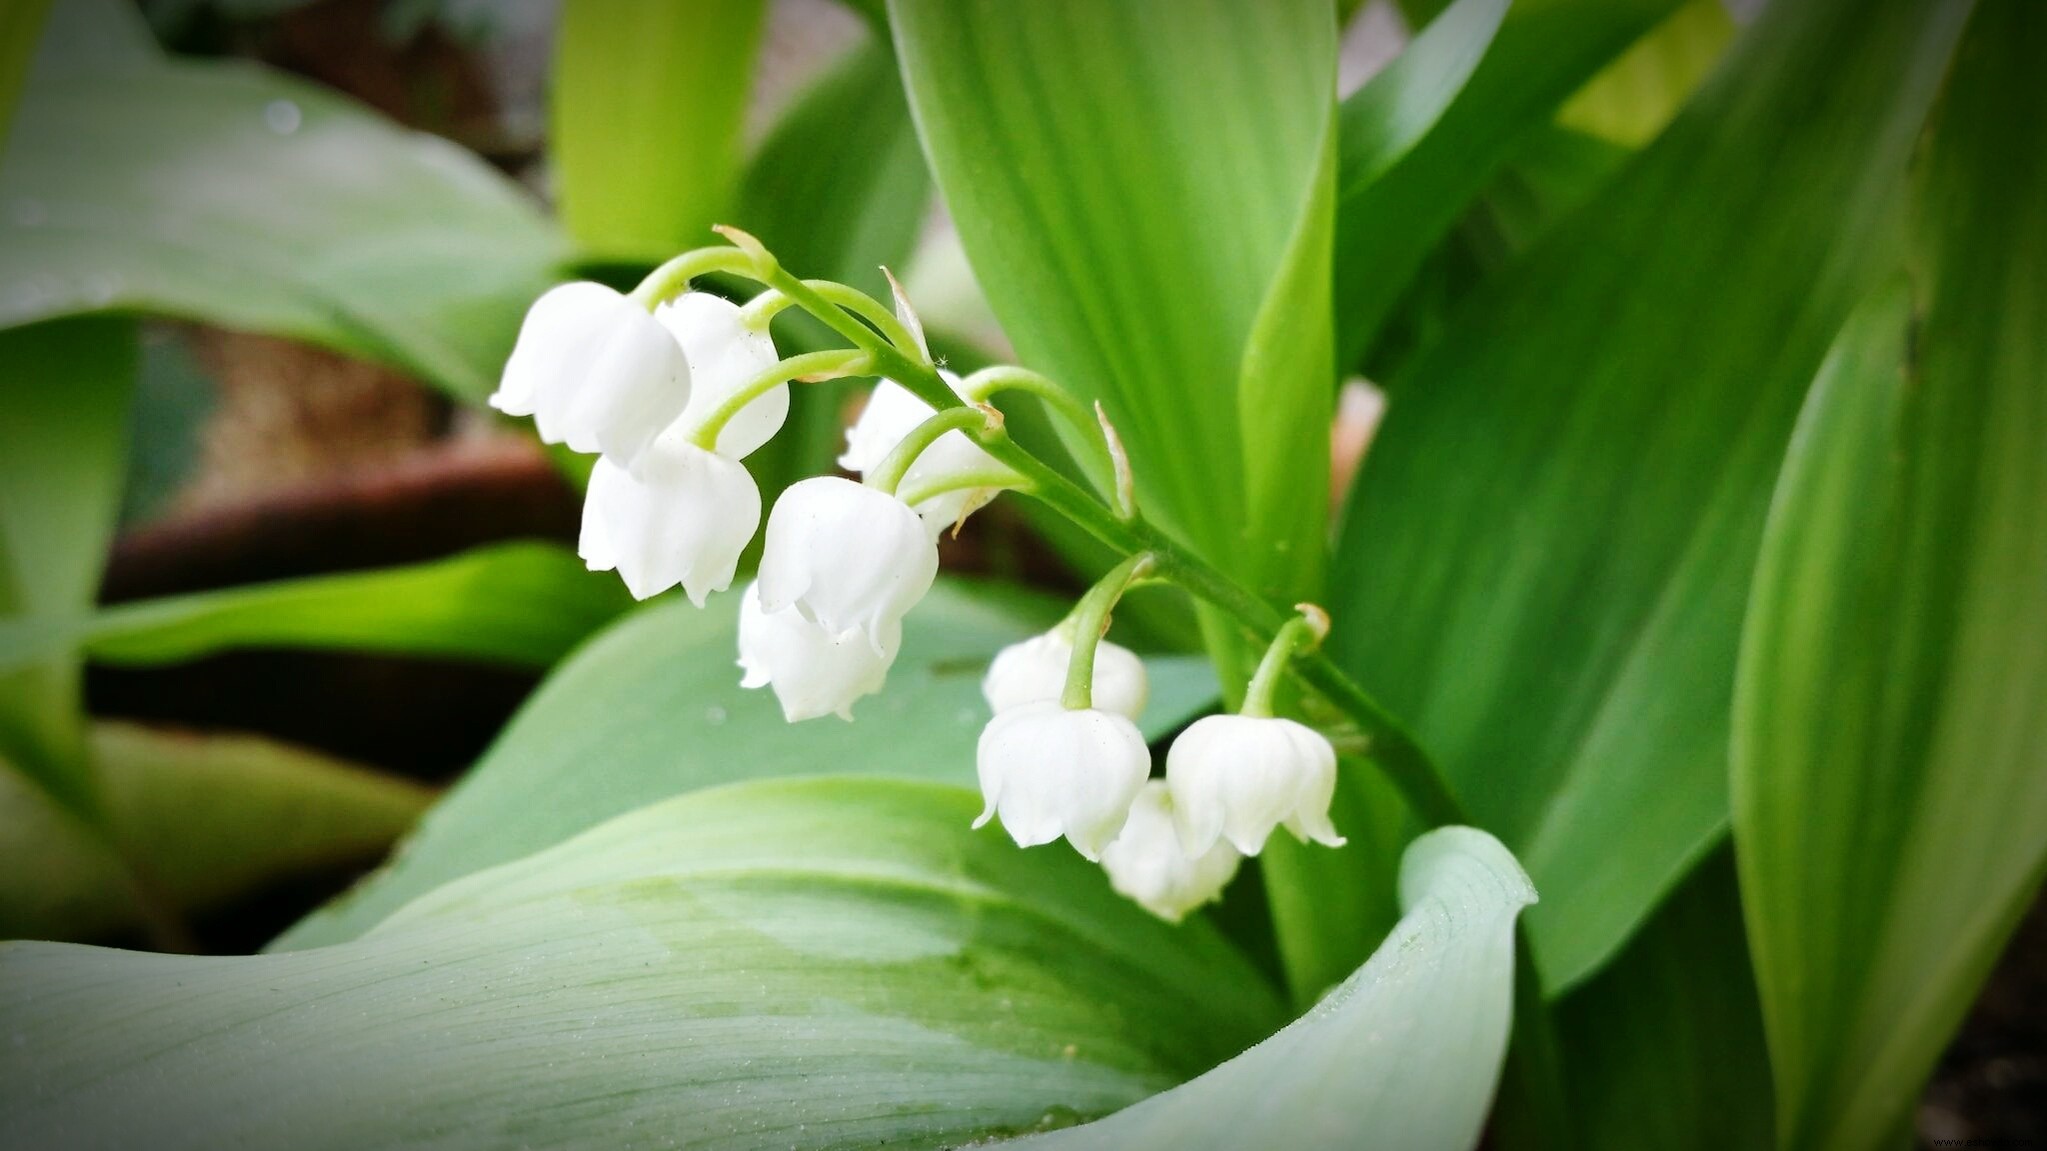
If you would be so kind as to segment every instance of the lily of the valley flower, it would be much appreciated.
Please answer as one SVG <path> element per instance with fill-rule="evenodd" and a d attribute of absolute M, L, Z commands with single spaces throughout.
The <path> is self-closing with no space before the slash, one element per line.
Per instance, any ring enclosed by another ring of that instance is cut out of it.
<path fill-rule="evenodd" d="M 741 462 L 693 445 L 678 422 L 645 452 L 637 475 L 604 456 L 598 459 L 588 484 L 578 552 L 592 571 L 616 569 L 635 598 L 646 599 L 680 583 L 693 603 L 702 607 L 708 594 L 728 588 L 740 556 L 761 522 L 760 496 L 754 481 Z"/>
<path fill-rule="evenodd" d="M 557 286 L 541 296 L 529 310 L 491 405 L 510 415 L 532 415 L 542 440 L 587 453 L 602 453 L 623 467 L 637 468 L 641 455 L 686 407 L 690 399 L 689 363 L 675 337 L 639 303 L 601 284 L 582 282 Z"/>
<path fill-rule="evenodd" d="M 977 773 L 986 806 L 973 825 L 977 829 L 999 814 L 1003 827 L 1020 847 L 1033 847 L 1064 836 L 1082 855 L 1093 861 L 1117 835 L 1150 769 L 1150 753 L 1138 728 L 1124 716 L 1093 709 L 1067 709 L 1056 701 L 1026 704 L 997 714 L 984 729 L 977 748 Z"/>
<path fill-rule="evenodd" d="M 999 713 L 1024 704 L 1061 699 L 1073 651 L 1073 642 L 1063 627 L 1004 648 L 991 663 L 982 683 L 984 697 L 994 711 Z M 1130 650 L 1102 639 L 1096 647 L 1092 689 L 1094 707 L 1135 720 L 1141 716 L 1148 698 L 1148 680 L 1143 662 Z"/>
<path fill-rule="evenodd" d="M 931 407 L 899 383 L 884 379 L 871 391 L 864 410 L 847 433 L 847 447 L 837 461 L 842 468 L 864 475 L 879 465 L 910 432 L 935 413 Z M 898 489 L 906 493 L 946 477 L 1003 471 L 1002 465 L 962 431 L 948 431 L 923 451 L 904 475 Z M 946 492 L 920 501 L 915 508 L 933 534 L 953 526 L 993 498 L 1000 490 L 991 486 Z M 942 369 L 939 374 L 957 395 L 961 378 Z"/>
<path fill-rule="evenodd" d="M 762 609 L 757 584 L 748 586 L 743 596 L 738 625 L 739 664 L 745 673 L 741 686 L 752 689 L 771 685 L 789 723 L 833 714 L 850 721 L 852 704 L 861 697 L 879 691 L 900 646 L 900 623 L 884 629 L 879 647 L 857 633 L 836 638 L 792 608 L 770 613 Z"/>
<path fill-rule="evenodd" d="M 772 614 L 792 608 L 836 639 L 855 632 L 863 633 L 876 652 L 882 651 L 887 637 L 932 585 L 938 566 L 936 542 L 913 511 L 894 497 L 839 477 L 815 477 L 795 483 L 784 492 L 769 515 L 757 586 L 762 609 Z"/>
<path fill-rule="evenodd" d="M 691 383 L 689 401 L 678 420 L 685 428 L 694 429 L 742 386 L 774 367 L 779 357 L 770 334 L 751 329 L 742 322 L 739 306 L 710 293 L 689 292 L 655 310 L 654 317 L 676 338 L 687 358 Z M 744 458 L 768 442 L 786 421 L 790 401 L 788 384 L 781 384 L 746 404 L 722 426 L 716 440 L 716 452 L 734 459 Z"/>
<path fill-rule="evenodd" d="M 1218 840 L 1203 853 L 1191 854 L 1184 849 L 1175 828 L 1171 795 L 1165 782 L 1154 780 L 1144 783 L 1118 836 L 1101 851 L 1101 862 L 1115 890 L 1161 918 L 1177 924 L 1190 910 L 1217 898 L 1235 874 L 1242 856 L 1229 842 Z"/>
<path fill-rule="evenodd" d="M 1175 824 L 1184 849 L 1191 854 L 1204 853 L 1222 837 L 1245 855 L 1258 855 L 1272 831 L 1283 823 L 1298 838 L 1338 847 L 1345 842 L 1330 822 L 1328 811 L 1336 783 L 1336 754 L 1328 739 L 1312 729 L 1289 719 L 1219 714 L 1198 720 L 1177 738 L 1168 751 L 1166 777 L 1173 803 Z"/>

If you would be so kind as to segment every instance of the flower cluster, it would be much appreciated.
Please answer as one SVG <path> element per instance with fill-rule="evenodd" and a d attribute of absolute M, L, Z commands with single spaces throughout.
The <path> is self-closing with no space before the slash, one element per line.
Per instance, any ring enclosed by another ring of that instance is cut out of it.
<path fill-rule="evenodd" d="M 662 270 L 629 296 L 595 283 L 570 283 L 547 292 L 530 309 L 491 405 L 533 419 L 543 441 L 598 455 L 589 482 L 578 551 L 592 570 L 614 570 L 642 600 L 679 585 L 695 605 L 731 585 L 741 556 L 761 526 L 761 493 L 742 461 L 777 434 L 788 414 L 790 382 L 880 372 L 861 349 L 780 359 L 767 327 L 778 305 L 838 309 L 804 282 L 787 281 L 747 308 L 694 290 L 664 301 Z M 1295 642 L 1284 628 L 1248 691 L 1244 714 L 1200 719 L 1171 745 L 1164 780 L 1151 780 L 1151 753 L 1136 724 L 1149 694 L 1143 661 L 1103 637 L 1110 607 L 1153 560 L 1143 553 L 1118 566 L 1056 629 L 1001 651 L 982 684 L 994 715 L 980 738 L 976 767 L 986 804 L 975 828 L 996 818 L 1021 847 L 1062 839 L 1105 868 L 1115 889 L 1170 921 L 1211 900 L 1280 825 L 1304 840 L 1342 844 L 1328 817 L 1337 761 L 1330 743 L 1311 728 L 1269 715 L 1272 682 Z M 756 579 L 743 591 L 737 640 L 744 687 L 771 687 L 789 722 L 850 713 L 854 702 L 880 689 L 901 646 L 903 621 L 936 579 L 938 537 L 1004 490 L 1033 487 L 988 450 L 1002 443 L 1000 414 L 982 401 L 999 386 L 1031 388 L 1099 443 L 1117 478 L 1117 513 L 1131 515 L 1127 468 L 1104 417 L 1098 430 L 1071 398 L 1023 369 L 996 369 L 965 380 L 933 368 L 916 319 L 899 291 L 893 317 L 858 296 L 853 332 L 889 341 L 868 350 L 913 373 L 928 397 L 959 400 L 939 410 L 906 384 L 882 378 L 847 437 L 839 465 L 863 478 L 815 477 L 790 485 L 768 515 Z M 746 253 L 773 260 L 735 232 Z"/>

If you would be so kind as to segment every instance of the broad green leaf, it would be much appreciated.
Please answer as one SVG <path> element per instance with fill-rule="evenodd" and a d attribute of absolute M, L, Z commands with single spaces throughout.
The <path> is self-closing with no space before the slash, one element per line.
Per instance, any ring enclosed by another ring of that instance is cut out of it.
<path fill-rule="evenodd" d="M 1431 98 L 1451 100 L 1434 118 L 1431 131 L 1387 170 L 1376 153 L 1348 146 L 1360 139 L 1350 122 L 1386 99 L 1374 82 L 1344 101 L 1345 140 L 1335 246 L 1335 306 L 1338 364 L 1356 365 L 1428 257 L 1531 131 L 1547 125 L 1560 103 L 1673 10 L 1681 0 L 1524 0 L 1513 5 L 1495 33 L 1484 32 L 1487 6 L 1477 0 L 1462 0 L 1431 23 L 1409 48 L 1443 53 L 1444 67 L 1468 67 L 1465 53 L 1475 47 L 1485 55 L 1462 85 L 1446 92 L 1435 85 L 1455 73 L 1420 68 L 1399 82 L 1432 89 Z M 1471 44 L 1483 31 L 1490 42 Z"/>
<path fill-rule="evenodd" d="M 12 1041 L 0 1048 L 0 1141 L 12 1146 L 593 1147 L 648 1141 L 688 1148 L 949 1146 L 1111 1112 L 1203 1070 L 1255 1040 L 1277 1022 L 1278 1007 L 1248 965 L 1206 927 L 1169 928 L 1113 894 L 1096 869 L 1062 846 L 1022 852 L 997 832 L 967 830 L 979 800 L 965 789 L 878 780 L 763 781 L 693 794 L 626 815 L 556 848 L 437 890 L 358 941 L 286 955 L 203 959 L 42 945 L 0 947 L 0 1016 Z M 1462 921 L 1447 901 L 1432 904 L 1446 931 Z"/>
<path fill-rule="evenodd" d="M 988 714 L 978 683 L 994 652 L 1054 622 L 1059 608 L 1041 599 L 998 601 L 957 584 L 941 583 L 906 621 L 903 647 L 883 692 L 857 702 L 851 726 L 831 717 L 787 725 L 768 690 L 741 690 L 734 660 L 737 594 L 717 597 L 705 611 L 680 602 L 634 614 L 591 642 L 557 670 L 506 728 L 489 752 L 428 816 L 387 869 L 285 934 L 277 946 L 302 947 L 353 938 L 417 895 L 460 876 L 552 846 L 610 817 L 674 794 L 734 780 L 803 774 L 886 775 L 973 784 L 975 745 Z M 1201 660 L 1151 661 L 1152 700 L 1145 728 L 1154 737 L 1185 722 L 1214 699 L 1215 681 Z"/>
<path fill-rule="evenodd" d="M 524 308 L 550 281 L 565 246 L 521 189 L 451 143 L 402 129 L 313 86 L 244 64 L 138 59 L 129 51 L 92 52 L 68 41 L 51 43 L 24 93 L 0 168 L 0 327 L 82 312 L 139 309 L 300 339 L 388 362 L 472 400 L 491 390 Z M 64 22 L 64 10 L 87 0 L 63 0 L 52 30 Z"/>
<path fill-rule="evenodd" d="M 762 0 L 568 0 L 562 6 L 550 92 L 550 152 L 562 220 L 586 257 L 649 264 L 709 241 L 708 229 L 728 210 L 739 171 L 740 137 L 764 15 Z"/>
<path fill-rule="evenodd" d="M 1474 1148 L 1479 1141 L 1505 1049 L 1513 1001 L 1514 925 L 1521 908 L 1536 901 L 1536 892 L 1514 859 L 1495 839 L 1471 828 L 1444 828 L 1417 839 L 1404 854 L 1399 888 L 1405 915 L 1368 962 L 1306 1015 L 1257 1046 L 1199 1078 L 1088 1126 L 1016 1140 L 1003 1146 L 1036 1149 L 1099 1148 L 1126 1151 L 1279 1147 L 1308 1149 L 1369 1146 L 1424 1151 Z"/>
<path fill-rule="evenodd" d="M 0 333 L 0 407 L 8 414 L 0 423 L 0 634 L 74 616 L 92 604 L 117 516 L 128 437 L 128 413 L 137 361 L 134 321 L 125 318 L 99 317 L 56 321 Z M 74 652 L 59 648 L 18 663 L 9 652 L 0 652 L 0 757 L 26 772 L 64 806 L 89 819 L 95 815 L 93 789 L 84 755 L 80 667 Z"/>
<path fill-rule="evenodd" d="M 1577 1146 L 1596 1151 L 1770 1151 L 1775 1146 L 1768 1057 L 1743 928 L 1731 851 L 1720 850 L 1694 870 L 1611 964 L 1564 999 L 1556 1010 Z"/>
<path fill-rule="evenodd" d="M 50 7 L 50 0 L 22 0 L 0 9 L 0 142 L 4 142 L 20 91 L 26 80 L 37 42 Z"/>
<path fill-rule="evenodd" d="M 81 647 L 93 663 L 137 666 L 177 663 L 236 647 L 336 648 L 459 658 L 545 668 L 633 603 L 614 576 L 589 573 L 573 554 L 552 544 L 516 542 L 479 548 L 451 558 L 407 567 L 292 579 L 120 604 L 31 633 L 0 625 L 0 672 L 41 649 Z"/>
<path fill-rule="evenodd" d="M 1333 391 L 1323 301 L 1333 165 L 1335 33 L 1331 6 L 1314 0 L 1099 3 L 900 0 L 890 5 L 891 25 L 924 147 L 975 272 L 1022 362 L 1105 404 L 1131 454 L 1142 504 L 1211 558 L 1261 586 L 1301 597 L 1319 584 L 1323 550 L 1286 529 L 1317 520 L 1327 500 L 1327 424 Z"/>
<path fill-rule="evenodd" d="M 1340 215 L 1429 134 L 1463 88 L 1491 46 L 1509 6 L 1507 0 L 1459 0 L 1435 19 L 1385 68 L 1341 104 L 1339 128 L 1341 167 L 1338 189 Z"/>
<path fill-rule="evenodd" d="M 1882 292 L 1847 325 L 1814 385 L 1772 507 L 1744 632 L 1734 718 L 1734 821 L 1744 898 L 1777 1086 L 1779 1134 L 1784 1147 L 1843 1149 L 1876 1146 L 1909 1121 L 1914 1100 L 2047 871 L 2047 541 L 2047 215 L 2047 108 L 2039 73 L 2047 27 L 2038 6 L 2014 0 L 1981 0 L 1960 47 L 1915 180 L 1909 283 Z"/>
<path fill-rule="evenodd" d="M 1845 0 L 1772 6 L 1681 116 L 1601 192 L 1465 303 L 1450 331 L 1409 364 L 1358 480 L 1339 547 L 1332 649 L 1435 755 L 1473 818 L 1513 848 L 1545 896 L 1527 920 L 1546 986 L 1560 991 L 1595 971 L 1719 836 L 1726 823 L 1727 717 L 1741 613 L 1771 485 L 1802 395 L 1841 320 L 1895 252 L 1905 168 L 1959 29 L 1955 7 L 1940 0 L 1872 8 Z"/>
<path fill-rule="evenodd" d="M 289 879 L 363 864 L 380 854 L 425 808 L 430 792 L 417 783 L 381 775 L 316 753 L 252 736 L 167 732 L 129 724 L 100 723 L 90 731 L 90 749 L 102 796 L 103 824 L 89 825 L 11 780 L 0 782 L 0 938 L 97 938 L 140 927 L 170 944 L 177 920 L 209 912 Z"/>

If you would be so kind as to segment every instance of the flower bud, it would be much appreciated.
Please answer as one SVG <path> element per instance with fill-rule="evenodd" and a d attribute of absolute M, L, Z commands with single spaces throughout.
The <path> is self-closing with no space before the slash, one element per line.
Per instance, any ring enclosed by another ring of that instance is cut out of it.
<path fill-rule="evenodd" d="M 788 487 L 770 513 L 757 584 L 762 608 L 772 614 L 792 607 L 835 639 L 856 631 L 864 632 L 877 653 L 885 637 L 928 591 L 935 578 L 938 563 L 935 541 L 910 509 L 892 496 L 839 477 L 812 477 Z"/>
<path fill-rule="evenodd" d="M 996 713 L 1027 703 L 1059 700 L 1062 696 L 1074 645 L 1062 628 L 1055 630 L 1006 647 L 995 656 L 982 682 L 983 696 Z M 1143 662 L 1129 650 L 1103 639 L 1096 648 L 1092 685 L 1094 707 L 1135 720 L 1140 718 L 1148 698 L 1148 680 Z"/>
<path fill-rule="evenodd" d="M 1184 848 L 1191 854 L 1205 852 L 1223 837 L 1245 855 L 1257 855 L 1273 829 L 1283 823 L 1297 838 L 1339 847 L 1343 842 L 1328 818 L 1336 781 L 1336 756 L 1333 746 L 1319 732 L 1289 719 L 1217 714 L 1197 721 L 1177 738 L 1168 751 L 1166 777 L 1173 801 L 1175 823 Z"/>
<path fill-rule="evenodd" d="M 1118 836 L 1101 852 L 1101 862 L 1115 890 L 1164 920 L 1178 924 L 1188 911 L 1217 898 L 1236 873 L 1241 856 L 1229 842 L 1219 840 L 1199 856 L 1184 851 L 1175 828 L 1170 791 L 1164 781 L 1147 781 L 1131 806 L 1127 820 Z"/>
<path fill-rule="evenodd" d="M 601 452 L 626 468 L 635 468 L 648 445 L 682 413 L 690 398 L 689 364 L 677 340 L 637 302 L 601 284 L 582 282 L 557 286 L 542 295 L 529 309 L 498 389 L 489 400 L 493 407 L 512 415 L 532 415 L 541 439 L 587 453 Z"/>
<path fill-rule="evenodd" d="M 769 614 L 761 608 L 757 584 L 750 584 L 743 595 L 738 624 L 739 666 L 745 671 L 741 686 L 752 689 L 771 685 L 788 722 L 797 722 L 830 714 L 852 721 L 851 706 L 858 698 L 879 691 L 900 646 L 900 623 L 884 629 L 878 649 L 859 634 L 836 638 L 792 608 Z"/>
<path fill-rule="evenodd" d="M 1093 861 L 1122 828 L 1131 804 L 1150 772 L 1150 755 L 1142 735 L 1127 717 L 1093 709 L 1066 709 L 1056 702 L 1029 703 L 997 714 L 984 729 L 977 748 L 977 771 L 986 806 L 973 825 L 978 829 L 999 813 L 1003 826 L 1019 846 L 1031 848 L 1063 836 L 1083 855 Z"/>
<path fill-rule="evenodd" d="M 760 523 L 759 490 L 742 463 L 690 444 L 679 423 L 661 436 L 643 456 L 637 476 L 606 457 L 599 457 L 588 484 L 578 551 L 592 571 L 616 569 L 635 598 L 646 599 L 680 583 L 693 603 L 702 607 L 708 594 L 729 587 L 739 558 Z"/>
<path fill-rule="evenodd" d="M 872 390 L 858 420 L 847 432 L 847 448 L 837 461 L 842 468 L 864 475 L 882 463 L 911 431 L 935 414 L 934 409 L 900 384 L 884 379 Z M 939 437 L 918 456 L 897 487 L 904 492 L 949 476 L 1001 470 L 1003 466 L 961 430 L 953 430 Z M 998 494 L 997 488 L 973 488 L 944 493 L 919 502 L 915 509 L 934 534 L 958 523 Z M 960 377 L 941 369 L 940 376 L 958 394 Z"/>
<path fill-rule="evenodd" d="M 741 309 L 731 302 L 710 293 L 690 292 L 658 307 L 653 316 L 677 339 L 687 358 L 691 383 L 689 402 L 677 422 L 692 431 L 741 387 L 774 367 L 779 359 L 774 342 L 766 332 L 753 330 L 740 321 Z M 781 384 L 749 402 L 725 423 L 716 440 L 717 453 L 736 459 L 744 458 L 768 442 L 784 424 L 790 405 L 789 385 Z"/>

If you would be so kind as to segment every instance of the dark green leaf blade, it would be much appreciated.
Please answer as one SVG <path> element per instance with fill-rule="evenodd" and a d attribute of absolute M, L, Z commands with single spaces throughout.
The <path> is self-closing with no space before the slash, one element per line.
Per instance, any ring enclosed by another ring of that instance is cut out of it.
<path fill-rule="evenodd" d="M 276 946 L 301 947 L 353 938 L 409 900 L 454 878 L 554 845 L 612 816 L 677 793 L 740 779 L 809 774 L 871 774 L 972 784 L 976 741 L 988 715 L 978 684 L 993 653 L 1057 619 L 1057 606 L 1031 598 L 1000 599 L 942 582 L 906 621 L 904 644 L 885 691 L 857 703 L 850 727 L 831 717 L 786 725 L 770 693 L 740 689 L 734 659 L 737 594 L 719 597 L 704 611 L 679 602 L 635 614 L 601 635 L 559 668 L 508 726 L 492 749 L 428 816 L 388 868 L 288 932 Z M 1185 722 L 1215 698 L 1214 678 L 1200 659 L 1151 661 L 1152 701 L 1145 728 L 1154 736 Z"/>
<path fill-rule="evenodd" d="M 2037 4 L 1982 0 L 1959 51 L 1914 189 L 1911 298 L 1902 284 L 1871 301 L 1844 330 L 1813 389 L 1773 505 L 1744 633 L 1734 724 L 1734 824 L 1747 914 L 1778 1087 L 1779 1134 L 1785 1146 L 1846 1149 L 1877 1145 L 1896 1131 L 2047 869 L 2047 540 L 2047 217 L 2047 109 L 2039 74 L 2047 27 Z"/>
<path fill-rule="evenodd" d="M 1065 847 L 1024 853 L 996 832 L 967 830 L 978 800 L 964 789 L 870 779 L 763 782 L 701 792 L 627 815 L 557 848 L 436 891 L 358 942 L 284 955 L 205 959 L 26 944 L 0 948 L 0 1015 L 14 1040 L 0 1049 L 0 1141 L 15 1146 L 294 1147 L 611 1146 L 650 1138 L 688 1148 L 947 1146 L 1119 1108 L 1227 1057 L 1276 1023 L 1277 1006 L 1255 975 L 1211 930 L 1169 928 L 1114 895 L 1093 868 Z"/>
<path fill-rule="evenodd" d="M 1939 0 L 1880 8 L 1836 0 L 1771 7 L 1681 117 L 1600 194 L 1467 303 L 1450 332 L 1410 365 L 1359 479 L 1339 550 L 1333 648 L 1389 708 L 1410 720 L 1477 821 L 1513 847 L 1545 896 L 1527 922 L 1546 984 L 1559 990 L 1595 971 L 1721 833 L 1726 817 L 1727 720 L 1740 615 L 1771 484 L 1802 394 L 1840 321 L 1896 251 L 1903 173 L 1960 26 L 1954 6 Z"/>
<path fill-rule="evenodd" d="M 1514 924 L 1521 909 L 1537 895 L 1510 854 L 1495 839 L 1471 828 L 1444 828 L 1415 840 L 1403 858 L 1400 885 L 1405 915 L 1368 963 L 1302 1018 L 1264 1042 L 1198 1079 L 1088 1126 L 1016 1141 L 1021 1148 L 1190 1149 L 1277 1147 L 1308 1149 L 1371 1146 L 1429 1151 L 1473 1148 L 1479 1140 L 1505 1049 L 1513 1002 Z"/>

